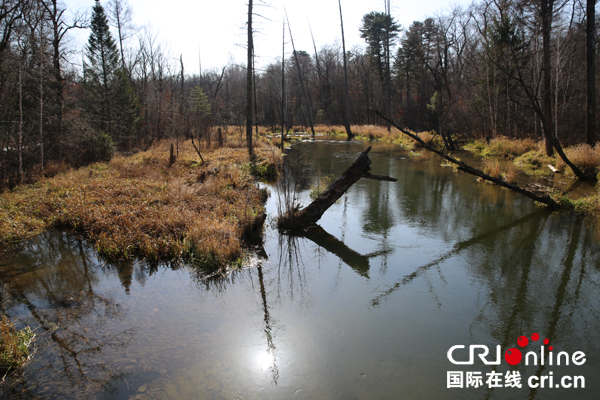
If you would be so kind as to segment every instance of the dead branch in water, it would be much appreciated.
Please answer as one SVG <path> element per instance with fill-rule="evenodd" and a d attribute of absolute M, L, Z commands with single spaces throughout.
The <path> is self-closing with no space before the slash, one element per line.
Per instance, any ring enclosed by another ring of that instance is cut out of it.
<path fill-rule="evenodd" d="M 397 179 L 386 176 L 373 175 L 369 173 L 371 161 L 368 156 L 371 146 L 366 149 L 342 175 L 326 190 L 317 197 L 313 202 L 303 209 L 293 209 L 280 216 L 278 222 L 278 227 L 285 229 L 304 229 L 316 223 L 327 209 L 332 205 L 355 183 L 362 178 L 384 181 L 397 181 Z"/>
<path fill-rule="evenodd" d="M 417 136 L 399 127 L 399 126 L 376 110 L 370 110 L 408 136 L 420 143 L 425 148 L 439 155 L 451 163 L 458 165 L 458 169 L 486 180 L 521 194 L 534 200 L 545 204 L 553 208 L 559 208 L 559 205 L 548 194 L 538 195 L 516 185 L 511 184 L 501 179 L 493 177 L 475 168 L 470 166 L 463 162 L 434 148 Z"/>

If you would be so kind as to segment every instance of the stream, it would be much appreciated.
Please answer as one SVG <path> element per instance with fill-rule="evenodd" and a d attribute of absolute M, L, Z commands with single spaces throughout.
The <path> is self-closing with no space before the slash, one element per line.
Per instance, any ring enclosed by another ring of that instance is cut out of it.
<path fill-rule="evenodd" d="M 47 232 L 6 252 L 0 260 L 3 310 L 21 326 L 30 325 L 37 334 L 33 356 L 22 372 L 5 378 L 2 397 L 8 399 L 509 399 L 600 399 L 600 228 L 598 219 L 565 212 L 550 213 L 529 199 L 493 185 L 474 181 L 475 177 L 440 166 L 440 158 L 387 144 L 373 143 L 371 173 L 398 178 L 398 183 L 360 179 L 319 221 L 320 228 L 295 237 L 278 232 L 274 223 L 282 194 L 271 184 L 259 263 L 221 278 L 206 279 L 187 265 L 155 264 L 133 260 L 110 263 L 98 258 L 93 245 L 68 232 Z M 323 138 L 295 143 L 288 156 L 297 166 L 291 178 L 300 204 L 310 203 L 309 192 L 328 177 L 338 177 L 369 144 Z M 486 364 L 476 355 L 473 364 L 453 364 L 448 357 L 450 348 L 461 344 L 450 355 L 458 362 L 469 362 L 469 345 L 489 347 L 488 362 L 496 362 L 497 346 L 501 348 L 500 364 Z M 524 359 L 512 367 L 503 354 L 510 349 L 519 349 Z"/>

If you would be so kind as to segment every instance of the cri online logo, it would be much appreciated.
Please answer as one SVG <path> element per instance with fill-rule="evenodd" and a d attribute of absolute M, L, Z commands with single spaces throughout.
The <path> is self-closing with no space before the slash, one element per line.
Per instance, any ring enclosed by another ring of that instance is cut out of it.
<path fill-rule="evenodd" d="M 525 357 L 525 365 L 543 365 L 554 365 L 554 359 L 553 346 L 549 346 L 546 351 L 545 345 L 550 344 L 547 338 L 542 341 L 544 345 L 540 346 L 540 350 L 539 354 L 533 351 L 527 352 L 524 358 L 520 349 L 516 347 L 509 348 L 504 354 L 504 358 L 509 365 L 518 365 Z M 450 348 L 447 353 L 448 360 L 456 365 L 473 365 L 477 349 L 483 350 L 478 355 L 485 365 L 500 365 L 501 361 L 501 345 L 496 345 L 496 359 L 490 361 L 486 358 L 490 352 L 489 348 L 485 345 L 469 345 L 469 361 L 456 361 L 453 354 L 456 349 L 464 349 L 465 345 L 455 345 Z M 563 351 L 557 354 L 556 359 L 556 365 L 561 365 L 561 360 L 564 365 L 569 365 L 570 360 L 574 365 L 581 366 L 586 362 L 585 353 L 581 351 L 574 352 L 570 357 L 567 352 Z M 540 337 L 538 333 L 533 333 L 530 338 L 521 335 L 517 340 L 518 347 L 524 348 L 528 345 L 530 341 L 537 342 Z"/>

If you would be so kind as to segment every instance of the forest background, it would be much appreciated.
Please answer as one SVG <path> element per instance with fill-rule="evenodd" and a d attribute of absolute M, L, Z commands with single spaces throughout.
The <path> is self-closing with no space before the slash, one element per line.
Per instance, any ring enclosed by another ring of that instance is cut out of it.
<path fill-rule="evenodd" d="M 234 63 L 188 75 L 182 58 L 170 55 L 158 36 L 150 31 L 133 25 L 130 5 L 124 0 L 98 1 L 88 15 L 72 13 L 56 0 L 0 0 L 0 187 L 7 188 L 73 167 L 110 159 L 115 152 L 132 153 L 162 139 L 195 138 L 210 141 L 213 126 L 243 134 L 246 125 L 247 81 L 246 65 Z M 359 31 L 365 45 L 346 49 L 351 125 L 382 124 L 382 120 L 370 110 L 379 110 L 412 131 L 431 131 L 443 137 L 482 138 L 490 140 L 497 137 L 541 139 L 550 135 L 565 145 L 597 142 L 595 125 L 589 124 L 597 112 L 597 105 L 588 101 L 598 85 L 595 75 L 589 76 L 590 64 L 595 72 L 598 45 L 588 37 L 596 32 L 595 2 L 567 1 L 482 1 L 463 7 L 456 6 L 403 28 L 395 21 L 388 1 L 384 10 L 365 14 Z M 273 131 L 311 124 L 345 125 L 345 89 L 342 45 L 338 41 L 310 49 L 291 49 L 292 26 L 281 26 L 282 57 L 264 62 L 254 73 L 254 122 Z M 84 26 L 92 31 L 80 61 L 69 44 L 69 36 Z"/>

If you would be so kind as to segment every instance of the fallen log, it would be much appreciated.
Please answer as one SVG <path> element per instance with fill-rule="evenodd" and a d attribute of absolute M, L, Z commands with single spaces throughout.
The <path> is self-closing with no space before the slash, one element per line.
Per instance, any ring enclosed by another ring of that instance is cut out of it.
<path fill-rule="evenodd" d="M 508 183 L 501 179 L 490 176 L 482 171 L 470 166 L 463 162 L 434 148 L 417 136 L 401 128 L 388 118 L 383 115 L 377 110 L 371 110 L 376 114 L 396 128 L 422 145 L 424 148 L 437 154 L 454 164 L 458 165 L 458 169 L 486 180 L 521 194 L 534 200 L 545 204 L 555 209 L 559 208 L 559 206 L 548 194 L 538 195 L 518 186 Z"/>
<path fill-rule="evenodd" d="M 280 216 L 278 220 L 278 227 L 282 229 L 294 230 L 295 229 L 304 229 L 316 223 L 328 208 L 332 205 L 355 183 L 362 178 L 384 181 L 397 181 L 397 179 L 386 176 L 382 176 L 370 174 L 370 167 L 371 161 L 368 156 L 372 146 L 369 146 L 340 177 L 323 192 L 310 204 L 304 208 L 300 209 L 295 208 Z"/>

